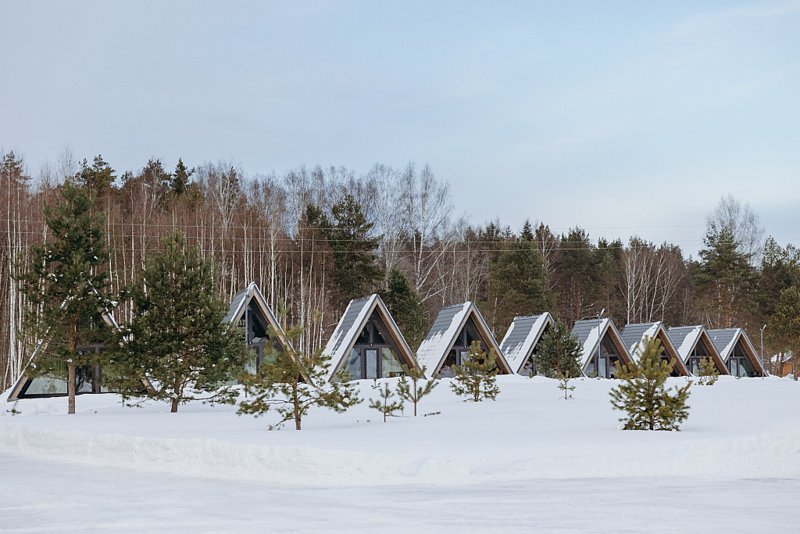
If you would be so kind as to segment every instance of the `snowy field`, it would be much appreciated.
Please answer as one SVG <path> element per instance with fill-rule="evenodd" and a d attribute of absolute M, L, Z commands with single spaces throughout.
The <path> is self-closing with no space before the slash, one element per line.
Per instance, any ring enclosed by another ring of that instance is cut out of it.
<path fill-rule="evenodd" d="M 114 395 L 79 396 L 77 416 L 66 416 L 66 398 L 18 402 L 19 416 L 6 412 L 13 406 L 0 397 L 0 532 L 162 531 L 189 532 L 435 532 L 453 528 L 460 532 L 800 532 L 794 510 L 800 489 L 800 384 L 789 380 L 723 378 L 713 387 L 693 387 L 690 416 L 682 432 L 622 432 L 607 395 L 615 381 L 579 379 L 572 401 L 561 400 L 554 380 L 500 377 L 501 394 L 496 402 L 464 403 L 453 395 L 444 381 L 421 406 L 422 413 L 441 412 L 427 417 L 399 417 L 385 423 L 365 403 L 344 414 L 317 411 L 304 422 L 304 430 L 265 431 L 270 419 L 235 415 L 234 407 L 183 406 L 179 414 L 169 414 L 167 405 L 150 404 L 141 409 L 122 408 Z M 363 397 L 375 396 L 368 383 L 363 382 Z"/>

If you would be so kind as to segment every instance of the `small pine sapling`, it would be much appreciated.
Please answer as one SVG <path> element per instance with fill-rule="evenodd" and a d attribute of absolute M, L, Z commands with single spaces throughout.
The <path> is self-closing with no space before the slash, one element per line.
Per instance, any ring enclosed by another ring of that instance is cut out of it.
<path fill-rule="evenodd" d="M 285 350 L 275 350 L 267 356 L 256 374 L 244 374 L 241 379 L 247 399 L 240 402 L 237 413 L 260 416 L 274 409 L 280 417 L 279 422 L 269 426 L 270 430 L 279 428 L 288 421 L 294 421 L 296 430 L 302 430 L 302 420 L 312 408 L 319 407 L 327 408 L 340 413 L 361 402 L 355 386 L 348 382 L 349 378 L 346 373 L 339 373 L 330 383 L 325 380 L 331 365 L 328 357 L 318 352 L 306 354 L 294 347 L 301 347 L 302 328 L 293 328 L 287 334 L 289 348 Z"/>
<path fill-rule="evenodd" d="M 620 419 L 625 430 L 680 430 L 680 424 L 689 416 L 687 403 L 690 393 L 691 382 L 672 391 L 664 385 L 673 368 L 673 362 L 660 358 L 661 344 L 658 339 L 648 339 L 638 363 L 620 364 L 616 374 L 623 382 L 610 392 L 612 406 L 617 410 L 626 412 L 627 416 Z"/>
<path fill-rule="evenodd" d="M 575 386 L 568 384 L 573 377 L 567 374 L 562 374 L 558 379 L 558 388 L 564 392 L 564 400 L 567 400 L 573 398 L 572 393 L 575 389 Z"/>
<path fill-rule="evenodd" d="M 700 360 L 698 375 L 699 376 L 698 385 L 706 385 L 710 386 L 715 384 L 719 377 L 719 372 L 711 357 L 705 357 Z"/>
<path fill-rule="evenodd" d="M 453 366 L 455 376 L 450 387 L 457 396 L 465 396 L 467 401 L 479 402 L 485 399 L 495 400 L 500 391 L 495 379 L 498 371 L 496 364 L 496 355 L 493 349 L 488 354 L 482 349 L 479 341 L 473 341 L 461 366 Z"/>
<path fill-rule="evenodd" d="M 383 388 L 378 384 L 376 380 L 372 387 L 377 390 L 379 395 L 377 399 L 370 399 L 369 403 L 369 407 L 382 413 L 384 423 L 387 422 L 387 418 L 393 416 L 404 408 L 402 398 L 395 400 L 395 394 L 390 388 L 388 383 L 384 381 Z"/>
<path fill-rule="evenodd" d="M 421 370 L 414 368 L 407 369 L 405 373 L 399 380 L 397 388 L 397 393 L 400 398 L 413 404 L 414 415 L 416 418 L 418 405 L 421 399 L 431 393 L 438 384 L 436 379 L 425 380 L 425 370 L 424 366 Z M 424 381 L 424 385 L 419 384 Z"/>

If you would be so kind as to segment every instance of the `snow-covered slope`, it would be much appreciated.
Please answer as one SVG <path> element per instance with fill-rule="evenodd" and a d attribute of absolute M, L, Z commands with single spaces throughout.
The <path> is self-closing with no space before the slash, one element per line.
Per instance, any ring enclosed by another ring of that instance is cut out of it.
<path fill-rule="evenodd" d="M 317 412 L 304 421 L 304 430 L 265 431 L 272 418 L 238 417 L 233 407 L 184 406 L 178 414 L 170 414 L 166 405 L 150 404 L 141 409 L 122 408 L 114 395 L 79 396 L 77 416 L 65 416 L 65 398 L 17 402 L 18 416 L 9 413 L 13 405 L 0 400 L 0 531 L 28 532 L 83 531 L 256 532 L 504 532 L 797 532 L 790 496 L 800 493 L 800 418 L 796 410 L 800 384 L 784 379 L 740 379 L 724 376 L 712 387 L 693 387 L 690 416 L 681 432 L 622 432 L 607 397 L 614 380 L 577 379 L 573 400 L 563 401 L 553 380 L 502 375 L 498 380 L 502 390 L 497 402 L 464 403 L 450 392 L 446 379 L 420 407 L 427 417 L 399 417 L 384 424 L 377 413 L 362 405 L 344 414 Z M 360 384 L 365 397 L 373 395 L 370 382 Z"/>

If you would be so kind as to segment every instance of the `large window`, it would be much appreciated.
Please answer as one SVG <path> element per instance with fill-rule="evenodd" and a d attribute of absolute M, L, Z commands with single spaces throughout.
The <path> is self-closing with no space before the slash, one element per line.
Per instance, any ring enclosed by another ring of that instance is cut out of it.
<path fill-rule="evenodd" d="M 26 398 L 60 396 L 68 395 L 67 386 L 67 368 L 66 363 L 58 369 L 46 374 L 30 378 L 20 391 L 19 398 Z M 76 394 L 104 393 L 110 391 L 103 384 L 102 378 L 103 374 L 101 366 L 97 365 L 76 366 L 75 377 Z M 103 349 L 102 345 L 96 344 L 79 349 L 80 354 L 100 353 Z"/>
<path fill-rule="evenodd" d="M 370 379 L 396 377 L 403 374 L 403 368 L 398 350 L 379 315 L 375 311 L 360 334 L 350 354 L 347 364 L 347 369 L 351 379 Z"/>

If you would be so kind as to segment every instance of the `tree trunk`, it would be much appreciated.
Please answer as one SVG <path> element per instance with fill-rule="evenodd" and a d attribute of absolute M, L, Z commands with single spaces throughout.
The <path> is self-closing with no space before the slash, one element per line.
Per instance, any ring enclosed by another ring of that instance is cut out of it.
<path fill-rule="evenodd" d="M 171 402 L 171 413 L 176 413 L 178 412 L 179 400 L 177 397 L 174 397 Z"/>
<path fill-rule="evenodd" d="M 76 366 L 73 359 L 67 360 L 68 373 L 67 382 L 68 404 L 68 414 L 75 414 L 76 406 Z"/>

